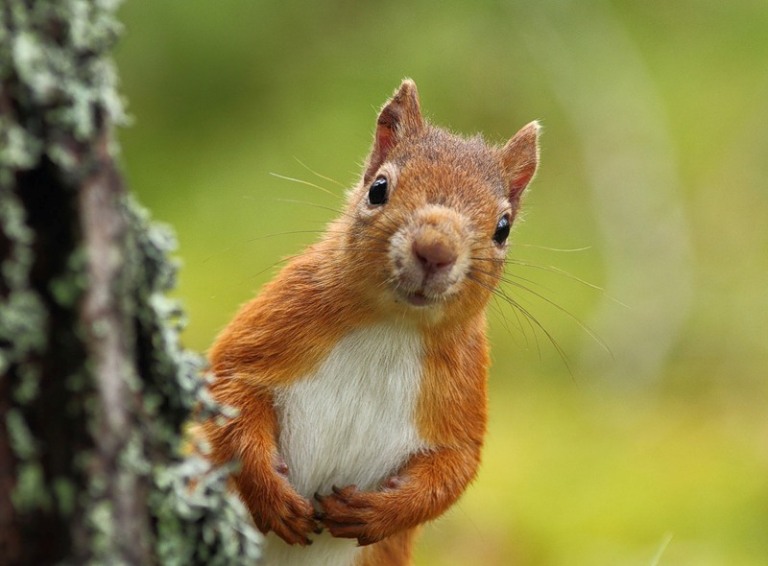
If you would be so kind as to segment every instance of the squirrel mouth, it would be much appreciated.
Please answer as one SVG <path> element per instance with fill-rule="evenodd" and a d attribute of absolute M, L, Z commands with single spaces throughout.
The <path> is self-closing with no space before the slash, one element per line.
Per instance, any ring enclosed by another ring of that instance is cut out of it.
<path fill-rule="evenodd" d="M 418 291 L 414 293 L 410 293 L 406 295 L 406 299 L 409 304 L 419 307 L 426 306 L 433 301 L 427 297 L 422 293 L 423 292 Z"/>
<path fill-rule="evenodd" d="M 438 300 L 437 298 L 426 295 L 423 291 L 410 292 L 404 292 L 400 293 L 401 298 L 409 305 L 415 307 L 427 307 L 435 304 Z"/>
<path fill-rule="evenodd" d="M 444 302 L 451 293 L 450 290 L 434 289 L 435 285 L 430 285 L 429 282 L 418 285 L 412 285 L 402 284 L 408 282 L 401 282 L 400 285 L 395 285 L 394 292 L 396 301 L 407 304 L 408 306 L 420 309 L 432 307 Z"/>

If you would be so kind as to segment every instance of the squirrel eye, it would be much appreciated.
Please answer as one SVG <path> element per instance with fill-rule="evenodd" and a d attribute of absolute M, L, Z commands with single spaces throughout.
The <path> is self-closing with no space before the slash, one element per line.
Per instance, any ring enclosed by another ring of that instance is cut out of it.
<path fill-rule="evenodd" d="M 511 226 L 509 215 L 504 214 L 498 222 L 496 228 L 493 238 L 494 242 L 500 246 L 504 244 L 508 237 L 510 232 Z"/>
<path fill-rule="evenodd" d="M 388 199 L 387 191 L 388 187 L 388 182 L 386 178 L 381 175 L 374 180 L 369 189 L 368 198 L 369 204 L 374 205 L 382 205 L 386 203 Z"/>

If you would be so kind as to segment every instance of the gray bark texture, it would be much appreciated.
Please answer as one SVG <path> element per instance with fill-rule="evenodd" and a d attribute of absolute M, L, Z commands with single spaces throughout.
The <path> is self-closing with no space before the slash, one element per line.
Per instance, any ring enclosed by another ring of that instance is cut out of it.
<path fill-rule="evenodd" d="M 192 450 L 185 456 L 183 428 L 193 409 L 226 417 L 204 393 L 201 358 L 180 348 L 178 335 L 183 313 L 165 294 L 174 285 L 175 267 L 167 258 L 175 243 L 169 231 L 152 224 L 128 194 L 116 165 L 114 127 L 125 120 L 110 54 L 119 34 L 116 0 L 0 0 L 0 564 L 250 564 L 258 559 L 260 539 L 239 502 L 227 492 L 228 469 L 213 469 Z"/>

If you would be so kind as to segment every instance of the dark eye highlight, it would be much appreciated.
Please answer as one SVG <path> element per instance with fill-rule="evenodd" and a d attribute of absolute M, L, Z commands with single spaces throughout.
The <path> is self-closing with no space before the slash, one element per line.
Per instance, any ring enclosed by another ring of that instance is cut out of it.
<path fill-rule="evenodd" d="M 386 178 L 381 175 L 374 180 L 369 189 L 368 198 L 369 204 L 374 205 L 382 205 L 386 203 L 388 199 L 388 182 Z"/>
<path fill-rule="evenodd" d="M 509 215 L 504 214 L 498 222 L 493 237 L 494 242 L 499 246 L 503 245 L 506 241 L 510 233 L 511 225 L 510 219 Z"/>

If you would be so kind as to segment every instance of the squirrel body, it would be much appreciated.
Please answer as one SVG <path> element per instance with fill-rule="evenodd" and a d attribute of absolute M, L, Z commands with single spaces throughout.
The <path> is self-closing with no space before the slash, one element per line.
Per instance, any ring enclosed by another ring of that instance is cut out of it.
<path fill-rule="evenodd" d="M 427 123 L 421 116 L 415 84 L 406 79 L 380 112 L 372 150 L 359 185 L 350 192 L 346 211 L 330 225 L 320 241 L 292 260 L 253 300 L 245 305 L 218 337 L 209 355 L 215 378 L 210 391 L 220 403 L 235 407 L 239 414 L 223 424 L 211 420 L 203 424 L 214 462 L 241 461 L 233 483 L 261 531 L 267 534 L 266 565 L 315 564 L 368 566 L 410 564 L 412 539 L 420 524 L 439 516 L 454 503 L 477 473 L 486 425 L 486 382 L 489 357 L 485 331 L 485 307 L 503 272 L 507 236 L 518 209 L 521 194 L 534 175 L 538 161 L 537 123 L 526 126 L 502 148 L 490 147 L 478 137 L 465 140 Z"/>

